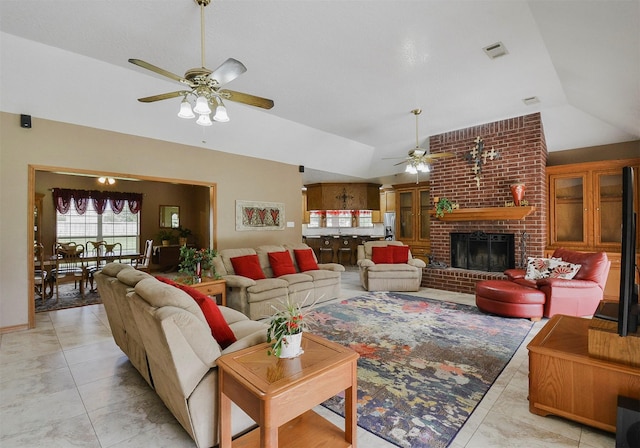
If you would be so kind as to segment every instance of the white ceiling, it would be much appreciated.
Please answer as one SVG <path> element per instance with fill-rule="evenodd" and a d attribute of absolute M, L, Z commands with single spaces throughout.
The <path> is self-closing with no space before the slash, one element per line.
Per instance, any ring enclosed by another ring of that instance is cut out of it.
<path fill-rule="evenodd" d="M 79 124 L 305 166 L 303 181 L 356 180 L 403 181 L 402 167 L 386 157 L 403 157 L 415 144 L 415 122 L 410 110 L 420 107 L 420 143 L 430 135 L 535 112 L 541 112 L 548 149 L 554 151 L 640 139 L 640 1 L 610 0 L 585 1 L 459 0 L 350 0 L 214 0 L 206 9 L 206 65 L 212 70 L 231 56 L 243 62 L 249 70 L 227 86 L 231 89 L 273 99 L 276 107 L 268 111 L 234 103 L 226 104 L 232 121 L 205 129 L 176 117 L 180 98 L 144 105 L 135 98 L 180 90 L 179 84 L 127 63 L 128 58 L 138 58 L 180 75 L 200 63 L 200 11 L 194 0 L 0 0 L 0 110 Z M 481 49 L 499 41 L 506 45 L 508 55 L 490 61 Z M 521 100 L 537 95 L 541 102 L 529 107 Z"/>

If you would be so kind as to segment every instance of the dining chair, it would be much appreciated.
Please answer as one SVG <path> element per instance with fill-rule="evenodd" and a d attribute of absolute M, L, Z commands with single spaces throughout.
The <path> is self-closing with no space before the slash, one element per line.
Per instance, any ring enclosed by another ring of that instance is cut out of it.
<path fill-rule="evenodd" d="M 86 268 L 84 261 L 85 249 L 83 244 L 69 243 L 56 243 L 54 253 L 55 267 L 50 274 L 51 281 L 55 283 L 56 291 L 56 304 L 59 300 L 59 284 L 73 281 L 77 285 L 79 285 L 81 297 L 84 297 L 84 281 L 86 277 Z"/>
<path fill-rule="evenodd" d="M 137 259 L 133 260 L 133 266 L 137 269 L 145 271 L 149 271 L 150 266 L 151 262 L 153 247 L 153 240 L 146 240 L 144 250 L 142 256 Z"/>
<path fill-rule="evenodd" d="M 44 261 L 44 245 L 40 243 L 34 243 L 34 281 L 35 293 L 41 297 L 42 303 L 44 303 L 46 299 L 46 288 L 48 272 L 45 268 Z"/>
<path fill-rule="evenodd" d="M 107 243 L 104 244 L 104 256 L 102 260 L 103 265 L 109 262 L 121 262 L 122 254 L 122 244 L 118 242 L 109 244 Z"/>
<path fill-rule="evenodd" d="M 100 269 L 104 262 L 103 258 L 106 253 L 106 247 L 107 243 L 104 241 L 87 241 L 87 254 L 85 270 L 85 285 L 89 287 L 89 291 L 94 292 L 94 274 Z"/>

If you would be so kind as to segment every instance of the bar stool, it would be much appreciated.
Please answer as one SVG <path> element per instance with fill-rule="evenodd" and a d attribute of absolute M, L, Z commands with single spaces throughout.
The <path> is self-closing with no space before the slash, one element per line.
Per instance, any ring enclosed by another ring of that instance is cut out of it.
<path fill-rule="evenodd" d="M 332 238 L 323 238 L 320 246 L 319 251 L 320 256 L 319 259 L 320 263 L 324 263 L 325 254 L 329 255 L 329 262 L 333 262 L 334 258 L 334 251 Z"/>
<path fill-rule="evenodd" d="M 338 263 L 344 265 L 343 258 L 345 256 L 347 257 L 347 261 L 349 265 L 353 265 L 353 253 L 352 242 L 350 242 L 354 239 L 345 237 L 340 241 L 340 245 L 338 249 Z"/>

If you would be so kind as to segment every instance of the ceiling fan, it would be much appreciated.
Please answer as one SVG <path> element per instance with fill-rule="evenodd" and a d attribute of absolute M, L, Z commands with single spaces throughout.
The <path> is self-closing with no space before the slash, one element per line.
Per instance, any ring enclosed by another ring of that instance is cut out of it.
<path fill-rule="evenodd" d="M 428 149 L 422 148 L 419 145 L 418 118 L 422 111 L 421 109 L 415 109 L 410 112 L 416 116 L 416 146 L 408 152 L 408 154 L 404 161 L 394 164 L 396 166 L 407 163 L 406 170 L 404 171 L 419 176 L 419 172 L 426 173 L 431 171 L 431 163 L 436 159 L 453 157 L 454 153 L 446 152 L 431 154 Z"/>
<path fill-rule="evenodd" d="M 158 101 L 182 96 L 183 98 L 178 116 L 182 118 L 195 118 L 195 114 L 200 115 L 196 123 L 203 126 L 212 126 L 210 114 L 215 110 L 213 121 L 225 122 L 229 120 L 223 100 L 228 100 L 266 109 L 270 109 L 275 105 L 272 100 L 248 94 L 221 88 L 226 84 L 232 81 L 247 70 L 241 62 L 233 58 L 229 58 L 213 71 L 205 67 L 205 47 L 204 8 L 209 4 L 211 0 L 193 0 L 200 6 L 201 14 L 201 67 L 188 69 L 182 77 L 139 59 L 128 59 L 130 63 L 146 69 L 176 81 L 185 85 L 188 89 L 141 98 L 137 100 L 146 103 Z M 188 98 L 195 98 L 195 105 L 193 109 Z"/>

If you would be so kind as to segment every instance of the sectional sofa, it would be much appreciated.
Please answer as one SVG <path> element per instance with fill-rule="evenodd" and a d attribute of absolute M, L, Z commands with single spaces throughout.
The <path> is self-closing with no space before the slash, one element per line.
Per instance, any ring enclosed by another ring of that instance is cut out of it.
<path fill-rule="evenodd" d="M 166 283 L 128 265 L 117 263 L 110 263 L 94 276 L 105 308 L 115 342 L 129 358 L 133 366 L 137 369 L 200 448 L 216 446 L 219 441 L 219 428 L 218 381 L 216 361 L 219 356 L 267 341 L 267 325 L 253 321 L 238 311 L 217 305 L 208 297 L 200 297 L 195 290 Z M 233 404 L 232 411 L 233 435 L 239 434 L 255 425 L 254 421 Z"/>
<path fill-rule="evenodd" d="M 334 263 L 318 264 L 313 250 L 306 243 L 291 245 L 265 245 L 254 248 L 222 249 L 214 260 L 215 272 L 226 280 L 227 294 L 227 306 L 239 311 L 254 320 L 265 318 L 274 313 L 274 307 L 278 307 L 287 297 L 295 303 L 308 305 L 336 298 L 340 295 L 341 272 L 345 270 L 342 265 Z"/>

